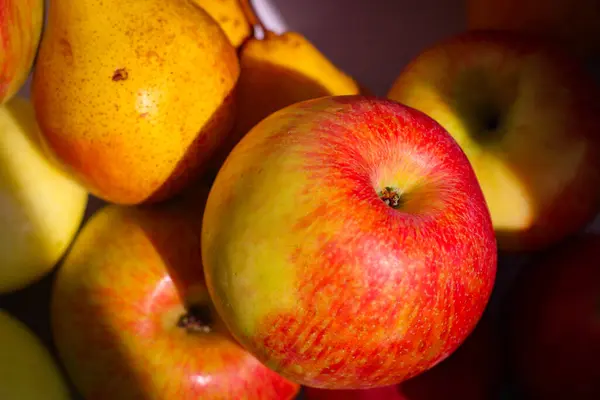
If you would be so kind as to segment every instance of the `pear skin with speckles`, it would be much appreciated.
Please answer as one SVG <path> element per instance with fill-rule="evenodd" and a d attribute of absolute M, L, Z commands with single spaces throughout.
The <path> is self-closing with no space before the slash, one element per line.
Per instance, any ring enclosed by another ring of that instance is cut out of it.
<path fill-rule="evenodd" d="M 193 0 L 218 22 L 234 47 L 238 48 L 252 33 L 252 28 L 244 13 L 239 0 Z"/>
<path fill-rule="evenodd" d="M 32 84 L 32 98 L 44 142 L 52 157 L 56 159 L 95 196 L 112 203 L 127 205 L 162 201 L 178 193 L 203 172 L 209 159 L 231 131 L 235 117 L 234 89 L 241 71 L 236 51 L 219 25 L 207 12 L 190 0 L 61 0 L 50 3 L 47 25 L 41 42 Z"/>

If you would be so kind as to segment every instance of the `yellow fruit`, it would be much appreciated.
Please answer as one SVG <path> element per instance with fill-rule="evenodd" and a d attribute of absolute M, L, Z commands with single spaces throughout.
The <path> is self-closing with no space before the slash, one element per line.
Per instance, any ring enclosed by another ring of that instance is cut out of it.
<path fill-rule="evenodd" d="M 224 31 L 233 46 L 237 48 L 251 35 L 252 31 L 250 24 L 247 20 L 240 4 L 239 0 L 193 0 L 200 6 L 210 15 L 216 20 Z"/>
<path fill-rule="evenodd" d="M 233 89 L 239 76 L 239 64 L 236 51 L 214 19 L 190 0 L 64 0 L 50 3 L 47 26 L 42 41 L 33 80 L 32 94 L 36 113 L 45 141 L 61 162 L 96 196 L 113 203 L 134 204 L 163 200 L 177 193 L 200 174 L 207 160 L 229 132 L 234 120 Z"/>
<path fill-rule="evenodd" d="M 82 220 L 89 194 L 82 187 L 67 176 L 46 158 L 38 142 L 39 134 L 31 102 L 21 97 L 17 96 L 0 108 L 0 293 L 17 290 L 32 283 L 50 271 L 62 256 L 74 237 Z"/>
<path fill-rule="evenodd" d="M 1 356 L 0 369 L 0 399 L 7 400 L 67 400 L 71 398 L 67 387 L 55 361 L 39 339 L 27 326 L 4 311 L 0 309 L 0 352 Z"/>

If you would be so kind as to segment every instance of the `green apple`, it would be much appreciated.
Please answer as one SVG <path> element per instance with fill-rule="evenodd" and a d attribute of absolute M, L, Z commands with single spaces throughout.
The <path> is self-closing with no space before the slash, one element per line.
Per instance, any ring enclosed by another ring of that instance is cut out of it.
<path fill-rule="evenodd" d="M 82 187 L 69 178 L 45 156 L 37 138 L 38 133 L 32 106 L 27 99 L 16 96 L 0 108 L 0 294 L 20 289 L 34 282 L 50 271 L 64 253 L 74 237 L 82 220 L 87 202 L 88 194 Z"/>
<path fill-rule="evenodd" d="M 388 93 L 388 97 L 424 112 L 443 126 L 461 146 L 472 164 L 488 204 L 500 249 L 509 251 L 536 250 L 547 247 L 578 231 L 591 221 L 597 212 L 600 182 L 600 148 L 598 139 L 600 131 L 599 95 L 593 79 L 573 57 L 541 39 L 506 31 L 470 31 L 446 39 L 423 51 L 404 68 Z"/>
<path fill-rule="evenodd" d="M 0 352 L 1 356 L 0 369 L 0 400 L 35 400 L 39 399 L 50 400 L 70 400 L 69 391 L 55 361 L 51 356 L 49 352 L 36 335 L 24 324 L 6 312 L 0 309 Z"/>

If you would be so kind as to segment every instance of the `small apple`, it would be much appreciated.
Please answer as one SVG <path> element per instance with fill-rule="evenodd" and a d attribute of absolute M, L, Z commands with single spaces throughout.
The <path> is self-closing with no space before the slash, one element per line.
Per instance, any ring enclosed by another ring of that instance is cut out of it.
<path fill-rule="evenodd" d="M 176 201 L 151 208 L 138 208 L 110 205 L 100 210 L 87 222 L 57 274 L 51 305 L 52 328 L 59 355 L 77 388 L 86 399 L 150 399 L 179 400 L 194 399 L 245 400 L 292 399 L 300 388 L 264 366 L 233 340 L 213 309 L 204 283 L 201 265 L 200 228 L 191 221 L 199 221 L 207 191 L 203 198 L 190 197 L 184 202 Z"/>
<path fill-rule="evenodd" d="M 230 153 L 213 184 L 206 207 L 202 233 L 202 254 L 208 288 L 219 314 L 240 343 L 266 365 L 291 380 L 312 387 L 336 389 L 364 389 L 395 384 L 427 370 L 452 353 L 476 325 L 488 301 L 496 273 L 496 246 L 490 216 L 474 173 L 464 153 L 443 128 L 425 114 L 392 101 L 360 96 L 334 96 L 304 101 L 275 112 L 255 126 Z"/>
<path fill-rule="evenodd" d="M 0 352 L 1 356 L 0 369 L 0 399 L 11 400 L 41 399 L 48 400 L 70 400 L 70 393 L 55 361 L 48 350 L 35 334 L 23 323 L 0 308 Z"/>
<path fill-rule="evenodd" d="M 308 387 L 304 388 L 306 400 L 432 400 L 449 399 L 472 400 L 487 400 L 497 398 L 502 384 L 502 359 L 499 347 L 499 337 L 496 328 L 491 319 L 484 316 L 474 331 L 458 349 L 449 357 L 434 367 L 398 385 L 388 386 L 373 389 L 357 390 L 338 390 L 320 389 Z"/>
<path fill-rule="evenodd" d="M 597 365 L 600 355 L 600 234 L 584 234 L 573 238 L 545 253 L 525 270 L 517 283 L 511 305 L 510 321 L 512 350 L 511 355 L 518 380 L 527 389 L 530 399 L 556 400 L 561 399 L 594 400 L 600 399 L 600 370 Z"/>
<path fill-rule="evenodd" d="M 44 0 L 0 0 L 0 105 L 9 100 L 23 86 L 32 67 L 40 39 L 43 21 L 44 5 Z"/>
<path fill-rule="evenodd" d="M 511 32 L 489 31 L 469 31 L 446 39 L 425 50 L 404 68 L 388 93 L 388 97 L 424 112 L 443 126 L 458 142 L 471 162 L 483 191 L 492 216 L 499 248 L 508 251 L 533 251 L 547 247 L 578 231 L 594 217 L 599 202 L 600 172 L 600 111 L 599 94 L 594 81 L 577 62 L 558 49 L 538 39 Z"/>
<path fill-rule="evenodd" d="M 77 232 L 83 218 L 88 198 L 87 191 L 65 174 L 46 157 L 39 142 L 39 133 L 31 103 L 23 97 L 16 96 L 0 107 L 0 294 L 15 291 L 31 284 L 49 272 L 64 254 Z"/>
<path fill-rule="evenodd" d="M 466 5 L 467 25 L 469 29 L 500 29 L 531 33 L 545 36 L 560 43 L 566 48 L 583 57 L 597 57 L 600 50 L 600 0 L 579 0 L 575 1 L 563 0 L 552 1 L 540 0 L 467 0 Z"/>

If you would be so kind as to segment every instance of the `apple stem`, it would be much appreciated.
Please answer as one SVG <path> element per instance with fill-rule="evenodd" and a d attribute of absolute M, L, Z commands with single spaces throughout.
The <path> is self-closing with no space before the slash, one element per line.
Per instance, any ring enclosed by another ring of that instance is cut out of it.
<path fill-rule="evenodd" d="M 177 326 L 184 329 L 191 333 L 197 332 L 206 333 L 211 332 L 211 325 L 213 321 L 212 318 L 211 311 L 208 306 L 193 306 L 188 309 L 188 311 L 179 318 L 177 322 Z"/>
<path fill-rule="evenodd" d="M 386 187 L 378 193 L 379 197 L 383 200 L 383 202 L 392 208 L 399 209 L 403 204 L 403 200 L 400 192 L 398 189 L 390 187 Z"/>

